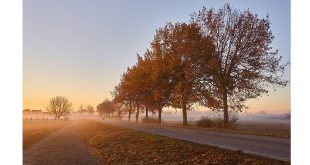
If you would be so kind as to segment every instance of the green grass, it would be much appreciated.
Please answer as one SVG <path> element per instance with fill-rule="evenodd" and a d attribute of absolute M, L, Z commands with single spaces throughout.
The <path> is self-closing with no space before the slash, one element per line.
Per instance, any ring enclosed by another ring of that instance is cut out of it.
<path fill-rule="evenodd" d="M 240 151 L 232 151 L 215 147 L 184 141 L 137 131 L 108 125 L 99 122 L 89 121 L 81 121 L 78 125 L 81 136 L 86 145 L 90 148 L 91 152 L 97 157 L 101 164 L 185 164 L 183 165 L 192 164 L 261 164 L 265 165 L 268 164 L 289 164 L 289 162 L 285 162 L 246 154 Z"/>

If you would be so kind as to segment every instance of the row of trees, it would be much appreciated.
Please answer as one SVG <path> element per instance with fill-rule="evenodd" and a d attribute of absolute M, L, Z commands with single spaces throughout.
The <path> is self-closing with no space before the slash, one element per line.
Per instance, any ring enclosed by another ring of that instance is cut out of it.
<path fill-rule="evenodd" d="M 223 112 L 224 126 L 228 126 L 229 122 L 229 111 L 241 111 L 246 108 L 245 104 L 246 100 L 259 97 L 268 92 L 268 87 L 285 86 L 288 82 L 282 78 L 285 66 L 280 64 L 282 58 L 278 54 L 278 50 L 274 50 L 271 46 L 274 37 L 270 28 L 270 21 L 268 17 L 260 18 L 249 10 L 243 11 L 232 9 L 227 3 L 224 7 L 218 10 L 203 8 L 200 12 L 191 14 L 191 20 L 187 23 L 168 23 L 163 27 L 156 30 L 156 34 L 151 42 L 150 47 L 143 56 L 137 55 L 137 63 L 128 69 L 121 77 L 121 81 L 115 88 L 113 94 L 114 98 L 113 103 L 126 107 L 124 108 L 129 114 L 129 120 L 131 115 L 135 111 L 137 121 L 141 110 L 145 111 L 147 119 L 149 111 L 158 112 L 158 121 L 161 122 L 161 115 L 164 107 L 170 107 L 181 109 L 183 113 L 183 124 L 187 126 L 187 112 L 195 103 L 209 108 L 215 110 Z"/>
<path fill-rule="evenodd" d="M 46 109 L 50 114 L 55 116 L 55 119 L 59 119 L 60 117 L 69 115 L 72 111 L 72 103 L 65 97 L 61 96 L 57 96 L 55 97 L 50 99 L 50 100 L 46 107 L 45 106 Z M 97 106 L 97 111 L 100 116 L 110 116 L 115 112 L 117 112 L 120 117 L 121 114 L 120 108 L 118 108 L 118 106 L 111 101 L 107 99 L 104 100 L 104 101 Z M 83 105 L 80 105 L 79 109 L 75 112 L 80 113 L 88 113 L 92 116 L 95 112 L 95 110 L 91 105 L 87 105 L 85 109 Z"/>
<path fill-rule="evenodd" d="M 55 120 L 69 115 L 72 111 L 72 103 L 65 97 L 61 96 L 57 96 L 55 97 L 50 99 L 50 100 L 46 107 L 47 112 L 55 117 Z M 118 105 L 107 99 L 104 100 L 104 101 L 97 106 L 97 111 L 100 117 L 101 116 L 111 116 L 114 112 L 118 112 L 117 113 L 120 118 L 121 114 L 121 107 L 118 106 Z M 80 105 L 79 110 L 78 108 L 77 113 L 81 113 L 80 114 L 84 113 L 88 113 L 92 116 L 95 112 L 95 110 L 91 105 L 87 105 L 85 109 L 83 105 Z"/>
<path fill-rule="evenodd" d="M 83 105 L 80 105 L 80 106 L 77 112 L 82 114 L 83 113 L 88 113 L 92 116 L 95 112 L 95 110 L 91 105 L 87 105 L 85 109 Z"/>
<path fill-rule="evenodd" d="M 100 116 L 111 116 L 116 109 L 116 107 L 113 103 L 113 102 L 107 99 L 104 100 L 104 101 L 97 106 L 97 110 Z"/>
<path fill-rule="evenodd" d="M 55 97 L 50 99 L 49 102 L 45 108 L 49 114 L 54 116 L 56 121 L 56 119 L 60 119 L 61 117 L 65 117 L 69 115 L 73 110 L 72 107 L 72 103 L 65 97 L 61 96 L 57 96 Z M 82 104 L 77 111 L 77 113 L 88 113 L 92 116 L 95 112 L 95 110 L 91 105 L 87 105 L 85 109 Z"/>

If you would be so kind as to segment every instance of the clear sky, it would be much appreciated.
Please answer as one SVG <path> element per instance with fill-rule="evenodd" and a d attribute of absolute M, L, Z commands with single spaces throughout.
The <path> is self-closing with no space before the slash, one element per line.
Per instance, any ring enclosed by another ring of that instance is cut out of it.
<path fill-rule="evenodd" d="M 234 7 L 242 10 L 247 8 L 262 17 L 269 13 L 271 24 L 271 28 L 275 36 L 273 46 L 278 49 L 283 58 L 283 63 L 290 61 L 290 0 L 238 0 L 232 1 L 208 0 L 94 0 L 24 0 L 24 37 L 23 92 L 24 108 L 44 110 L 49 98 L 59 95 L 65 96 L 71 100 L 75 109 L 81 104 L 90 104 L 95 106 L 105 98 L 111 98 L 110 93 L 120 81 L 120 76 L 128 66 L 132 66 L 136 61 L 136 53 L 143 54 L 152 39 L 156 29 L 162 26 L 167 22 L 188 21 L 191 13 L 200 10 L 204 6 L 208 8 L 221 8 L 225 3 L 229 3 Z M 250 107 L 247 112 L 255 112 L 263 110 L 272 113 L 284 113 L 290 111 L 290 84 L 287 87 L 273 91 L 267 96 L 247 102 Z M 290 68 L 286 69 L 285 78 L 290 80 Z"/>

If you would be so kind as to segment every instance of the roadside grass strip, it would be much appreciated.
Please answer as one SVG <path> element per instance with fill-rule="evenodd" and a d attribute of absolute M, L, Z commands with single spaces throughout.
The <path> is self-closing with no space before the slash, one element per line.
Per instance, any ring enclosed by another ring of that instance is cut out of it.
<path fill-rule="evenodd" d="M 100 164 L 178 164 L 182 165 L 195 164 L 211 164 L 218 165 L 226 164 L 231 165 L 239 164 L 243 165 L 254 164 L 259 164 L 263 165 L 270 164 L 291 164 L 287 162 L 273 159 L 256 156 L 244 153 L 240 151 L 232 151 L 211 146 L 194 143 L 162 136 L 156 135 L 119 127 L 109 125 L 93 121 L 79 121 L 78 125 L 79 131 L 83 140 L 90 150 L 97 158 L 100 162 Z"/>

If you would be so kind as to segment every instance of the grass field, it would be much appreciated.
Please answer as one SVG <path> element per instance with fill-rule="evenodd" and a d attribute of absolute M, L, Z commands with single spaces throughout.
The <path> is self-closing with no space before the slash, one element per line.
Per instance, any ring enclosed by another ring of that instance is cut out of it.
<path fill-rule="evenodd" d="M 259 135 L 271 136 L 280 137 L 290 138 L 290 132 L 291 134 L 290 123 L 288 122 L 267 122 L 259 121 L 261 122 L 249 121 L 239 121 L 241 122 L 237 122 L 237 129 L 235 129 L 241 133 L 243 133 Z"/>
<path fill-rule="evenodd" d="M 200 127 L 195 124 L 195 122 L 189 122 L 189 126 L 187 127 L 200 128 L 210 130 L 224 131 L 240 133 L 246 134 L 257 135 L 269 136 L 278 137 L 289 138 L 291 137 L 290 124 L 289 122 L 272 122 L 252 121 L 238 121 L 235 128 L 226 129 L 222 128 L 208 128 Z M 165 122 L 164 124 L 169 126 L 184 127 L 181 122 Z"/>
<path fill-rule="evenodd" d="M 50 120 L 48 121 L 24 121 L 23 124 L 23 148 L 24 150 L 29 148 L 35 143 L 39 141 L 50 134 L 50 133 L 59 129 L 65 126 L 70 122 L 68 121 L 56 121 Z"/>
<path fill-rule="evenodd" d="M 203 145 L 156 135 L 108 125 L 99 122 L 89 121 L 80 121 L 78 125 L 79 131 L 84 142 L 90 149 L 93 154 L 100 160 L 101 164 L 265 164 L 289 164 L 289 162 L 285 162 L 246 154 L 239 151 L 232 151 L 206 145 Z"/>

